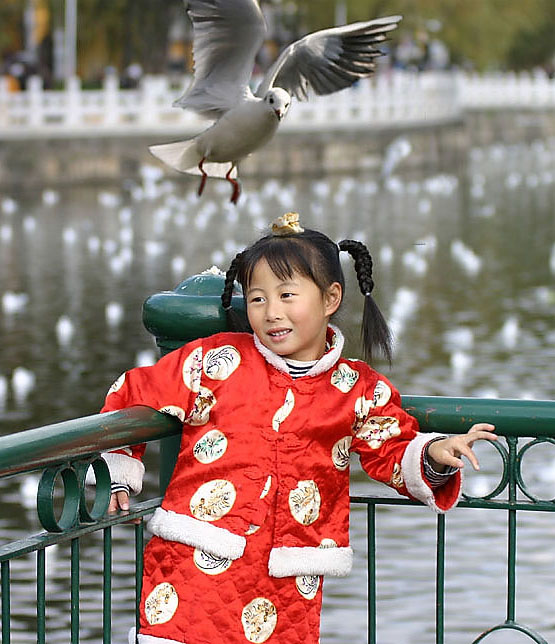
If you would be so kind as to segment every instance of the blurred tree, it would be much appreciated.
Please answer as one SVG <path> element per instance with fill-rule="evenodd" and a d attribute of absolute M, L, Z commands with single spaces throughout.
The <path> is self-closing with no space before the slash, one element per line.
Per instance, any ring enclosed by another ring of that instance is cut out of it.
<path fill-rule="evenodd" d="M 472 67 L 479 70 L 506 68 L 521 69 L 541 65 L 546 67 L 553 58 L 555 49 L 555 0 L 261 0 L 262 5 L 271 9 L 279 28 L 278 45 L 314 30 L 329 27 L 344 15 L 349 22 L 396 14 L 404 15 L 399 30 L 391 35 L 394 46 L 411 39 L 424 51 L 428 39 L 438 39 L 447 46 L 452 63 Z M 138 63 L 145 73 L 159 73 L 167 71 L 170 62 L 187 54 L 188 24 L 182 0 L 78 0 L 78 72 L 84 80 L 100 79 L 109 65 L 121 73 L 132 63 Z M 4 57 L 23 48 L 23 13 L 30 0 L 0 0 L 0 57 Z M 59 28 L 63 26 L 64 0 L 44 0 L 51 10 L 51 23 Z"/>
<path fill-rule="evenodd" d="M 3 0 L 0 4 L 0 57 L 5 57 L 11 53 L 21 50 L 23 46 L 23 14 L 25 6 L 25 0 Z"/>
<path fill-rule="evenodd" d="M 343 0 L 346 10 L 348 22 L 395 14 L 404 15 L 398 32 L 391 36 L 397 43 L 401 37 L 426 38 L 425 33 L 443 41 L 449 49 L 452 63 L 470 65 L 480 70 L 489 68 L 522 67 L 538 64 L 553 52 L 555 27 L 555 0 L 450 0 Z M 334 24 L 337 0 L 319 0 L 315 2 L 295 0 L 304 33 Z"/>
<path fill-rule="evenodd" d="M 93 0 L 79 0 L 78 32 L 79 72 L 82 76 L 100 78 L 109 66 L 120 72 L 132 63 L 138 63 L 146 74 L 165 71 L 170 25 L 177 12 L 184 14 L 182 0 Z"/>
<path fill-rule="evenodd" d="M 512 43 L 508 53 L 507 63 L 511 68 L 518 69 L 537 67 L 542 67 L 553 77 L 555 73 L 555 2 L 551 0 L 544 0 L 540 3 L 542 9 L 521 27 Z"/>

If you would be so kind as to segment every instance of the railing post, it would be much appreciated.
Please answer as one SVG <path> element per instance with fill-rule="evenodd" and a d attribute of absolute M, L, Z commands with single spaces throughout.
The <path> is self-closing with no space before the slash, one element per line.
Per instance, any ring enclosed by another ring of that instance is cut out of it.
<path fill-rule="evenodd" d="M 32 76 L 28 79 L 26 92 L 28 97 L 27 114 L 27 124 L 33 127 L 39 127 L 43 124 L 44 118 L 44 98 L 42 77 L 37 76 Z"/>
<path fill-rule="evenodd" d="M 440 514 L 437 518 L 437 533 L 436 556 L 436 644 L 444 644 L 444 619 L 445 597 L 445 514 Z"/>
<path fill-rule="evenodd" d="M 37 549 L 37 608 L 37 644 L 45 644 L 46 638 L 46 552 L 45 548 Z"/>
<path fill-rule="evenodd" d="M 225 312 L 222 307 L 220 298 L 225 281 L 224 274 L 217 269 L 211 269 L 199 275 L 195 275 L 182 282 L 174 290 L 155 294 L 146 300 L 143 307 L 143 321 L 145 328 L 155 337 L 162 356 L 184 344 L 200 337 L 205 337 L 227 329 Z M 165 490 L 174 468 L 181 437 L 177 435 L 160 440 L 160 463 L 159 482 L 161 495 Z M 244 315 L 245 307 L 240 291 L 236 291 L 232 299 L 232 306 L 238 312 Z"/>
<path fill-rule="evenodd" d="M 82 102 L 83 98 L 81 90 L 81 80 L 77 77 L 72 77 L 67 79 L 66 83 L 65 94 L 65 101 L 64 124 L 67 126 L 75 126 L 82 125 L 82 119 L 83 107 Z"/>
<path fill-rule="evenodd" d="M 11 640 L 11 635 L 10 618 L 11 614 L 10 603 L 10 561 L 2 561 L 1 566 L 1 610 L 2 622 L 1 626 L 2 644 L 9 644 Z"/>
<path fill-rule="evenodd" d="M 112 73 L 106 76 L 103 83 L 102 99 L 103 103 L 104 121 L 105 125 L 112 125 L 117 124 L 120 120 L 119 103 L 118 99 L 119 89 L 119 77 Z"/>
<path fill-rule="evenodd" d="M 111 634 L 112 620 L 112 554 L 112 534 L 111 527 L 104 528 L 103 539 L 103 629 L 103 644 L 110 644 L 112 640 Z"/>
<path fill-rule="evenodd" d="M 141 79 L 140 86 L 140 99 L 141 107 L 139 115 L 139 119 L 142 124 L 149 125 L 155 124 L 157 126 L 161 124 L 160 114 L 160 110 L 158 106 L 158 99 L 161 93 L 166 101 L 170 93 L 163 93 L 168 89 L 158 76 L 146 75 Z"/>
<path fill-rule="evenodd" d="M 512 508 L 508 510 L 508 531 L 507 554 L 507 620 L 511 622 L 515 620 L 516 593 L 516 531 L 517 527 L 516 522 L 516 508 Z M 517 500 L 517 485 L 515 475 L 516 471 L 517 449 L 518 439 L 515 437 L 507 437 L 507 441 L 509 449 L 509 483 L 508 490 L 510 504 L 516 504 Z"/>
<path fill-rule="evenodd" d="M 376 628 L 377 624 L 376 597 L 376 505 L 370 502 L 367 507 L 367 526 L 368 552 L 367 552 L 368 566 L 368 644 L 376 644 Z"/>
<path fill-rule="evenodd" d="M 135 613 L 135 624 L 136 632 L 138 632 L 140 627 L 140 601 L 142 590 L 143 566 L 144 536 L 144 523 L 141 519 L 140 523 L 135 525 L 135 604 L 136 608 Z"/>
<path fill-rule="evenodd" d="M 70 613 L 71 635 L 71 644 L 79 644 L 80 610 L 80 542 L 78 537 L 71 540 L 70 571 L 71 584 L 70 591 Z"/>
<path fill-rule="evenodd" d="M 8 98 L 10 89 L 9 88 L 9 77 L 0 75 L 0 128 L 7 128 L 9 124 Z"/>

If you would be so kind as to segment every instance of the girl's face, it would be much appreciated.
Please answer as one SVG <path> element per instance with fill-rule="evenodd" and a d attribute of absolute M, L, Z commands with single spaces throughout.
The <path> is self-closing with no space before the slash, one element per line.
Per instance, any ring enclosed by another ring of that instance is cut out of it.
<path fill-rule="evenodd" d="M 312 280 L 298 273 L 294 273 L 292 277 L 283 280 L 274 274 L 264 258 L 255 265 L 247 292 L 247 314 L 251 327 L 263 345 L 282 357 L 294 360 L 306 361 L 318 359 L 325 353 L 326 331 L 329 319 L 339 306 L 342 294 L 340 283 L 334 282 L 324 294 Z"/>

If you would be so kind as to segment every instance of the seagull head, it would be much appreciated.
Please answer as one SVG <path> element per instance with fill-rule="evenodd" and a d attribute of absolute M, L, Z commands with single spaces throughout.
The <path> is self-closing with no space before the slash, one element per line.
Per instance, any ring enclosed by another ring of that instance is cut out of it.
<path fill-rule="evenodd" d="M 280 122 L 287 112 L 291 102 L 291 98 L 287 91 L 281 88 L 277 87 L 268 91 L 264 97 L 263 101 L 276 115 Z"/>

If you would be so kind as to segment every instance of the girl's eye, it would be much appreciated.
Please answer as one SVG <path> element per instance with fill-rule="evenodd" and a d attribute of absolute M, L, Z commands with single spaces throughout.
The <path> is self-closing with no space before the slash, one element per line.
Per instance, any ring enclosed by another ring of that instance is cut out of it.
<path fill-rule="evenodd" d="M 283 293 L 281 297 L 284 298 L 289 298 L 293 296 L 295 294 L 291 293 L 287 292 L 288 293 Z"/>
<path fill-rule="evenodd" d="M 251 303 L 258 303 L 263 302 L 263 297 L 261 296 L 255 296 L 257 297 L 253 297 L 248 301 Z"/>

